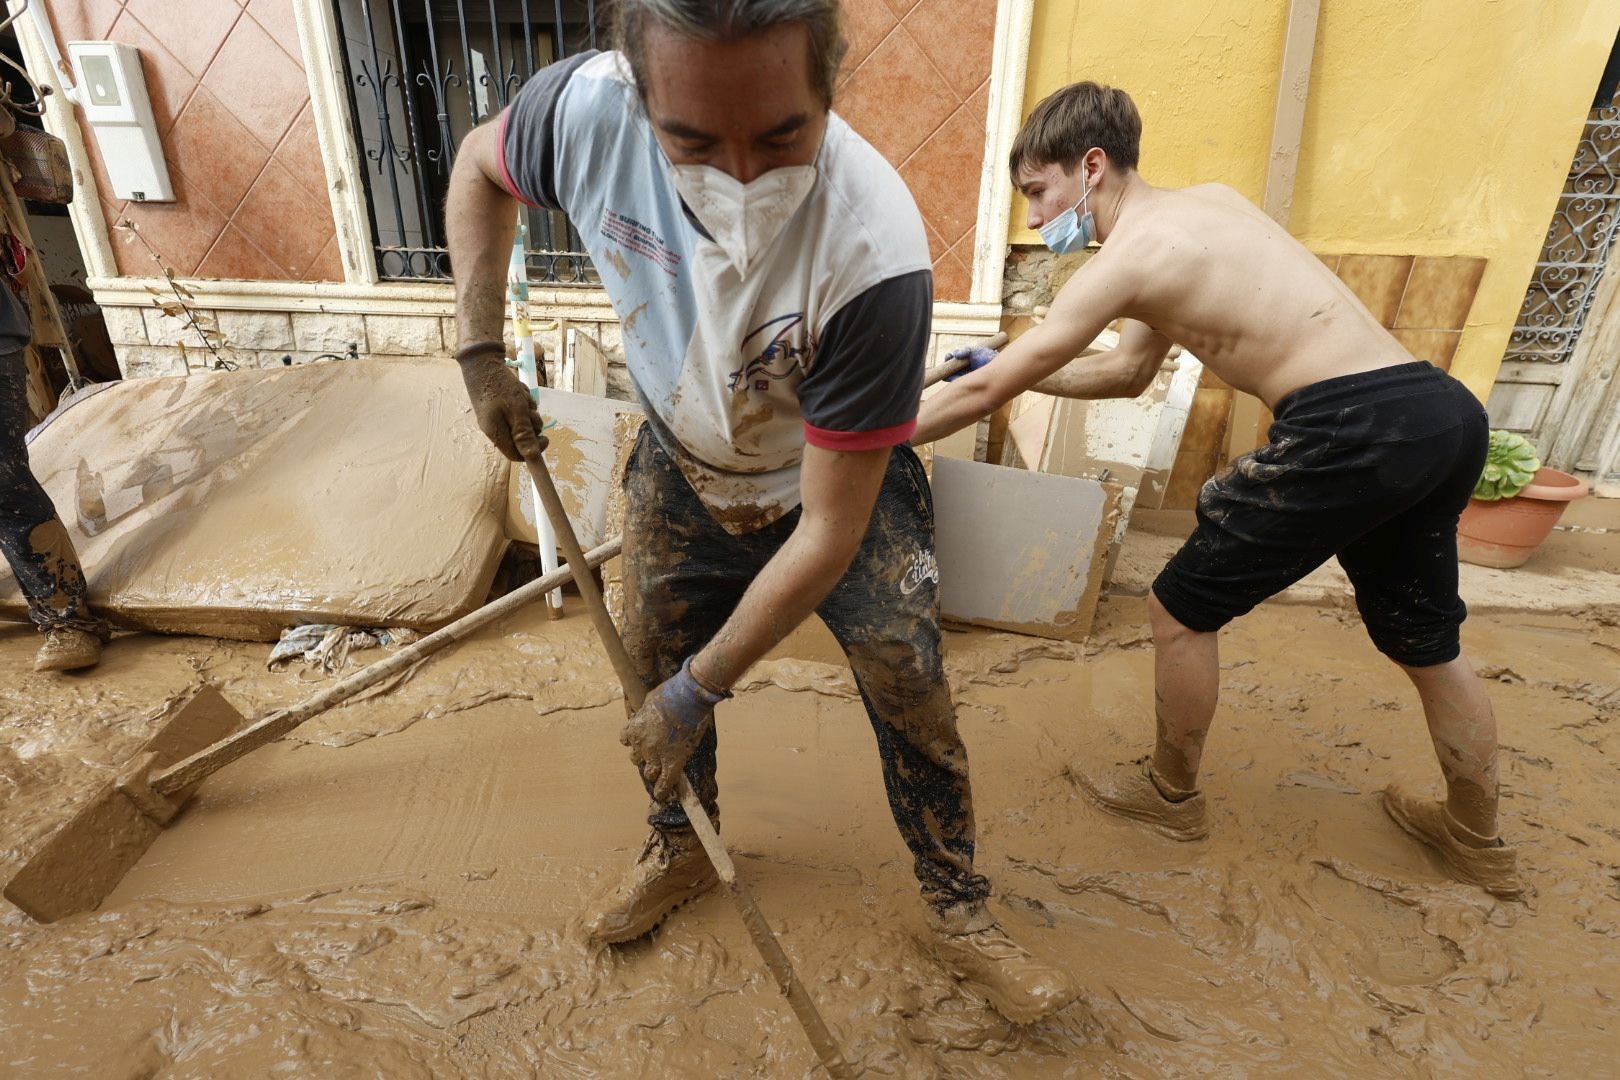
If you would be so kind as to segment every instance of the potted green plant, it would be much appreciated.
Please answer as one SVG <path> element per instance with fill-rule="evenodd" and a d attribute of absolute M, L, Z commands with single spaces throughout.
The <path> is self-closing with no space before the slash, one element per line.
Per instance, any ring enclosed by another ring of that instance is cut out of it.
<path fill-rule="evenodd" d="M 1485 467 L 1458 524 L 1459 559 L 1478 565 L 1510 569 L 1524 564 L 1553 529 L 1569 503 L 1588 494 L 1588 485 L 1573 475 L 1542 466 L 1535 449 L 1524 437 L 1507 431 L 1491 431 Z"/>

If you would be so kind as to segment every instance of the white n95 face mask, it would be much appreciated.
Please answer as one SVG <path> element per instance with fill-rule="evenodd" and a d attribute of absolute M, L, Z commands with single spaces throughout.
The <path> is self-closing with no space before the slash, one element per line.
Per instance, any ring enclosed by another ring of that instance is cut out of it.
<path fill-rule="evenodd" d="M 818 175 L 814 164 L 774 169 L 745 184 L 715 167 L 699 165 L 670 165 L 675 186 L 691 212 L 744 278 L 774 241 L 808 195 Z"/>

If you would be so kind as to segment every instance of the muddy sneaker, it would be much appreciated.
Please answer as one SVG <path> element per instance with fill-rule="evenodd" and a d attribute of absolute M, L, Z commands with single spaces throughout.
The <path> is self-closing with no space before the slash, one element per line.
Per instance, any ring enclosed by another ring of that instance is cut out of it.
<path fill-rule="evenodd" d="M 935 934 L 935 949 L 940 960 L 963 985 L 986 998 L 997 1013 L 1010 1022 L 1022 1025 L 1035 1023 L 1072 1003 L 1079 992 L 1065 972 L 1039 960 L 1010 937 L 983 909 L 969 918 L 933 916 L 930 921 Z"/>
<path fill-rule="evenodd" d="M 1200 792 L 1195 791 L 1186 798 L 1175 801 L 1166 798 L 1152 776 L 1150 759 L 1145 757 L 1133 762 L 1119 764 L 1094 779 L 1076 768 L 1070 770 L 1070 775 L 1089 802 L 1104 812 L 1143 823 L 1166 837 L 1180 841 L 1192 841 L 1205 838 L 1208 834 L 1205 799 Z"/>
<path fill-rule="evenodd" d="M 674 910 L 713 888 L 719 880 L 695 834 L 689 830 L 666 832 L 654 828 L 639 857 L 624 879 L 598 901 L 595 914 L 588 919 L 585 930 L 592 943 L 615 944 L 630 941 L 650 933 Z"/>
<path fill-rule="evenodd" d="M 1524 895 L 1524 886 L 1518 875 L 1516 849 L 1507 845 L 1498 837 L 1491 846 L 1476 847 L 1459 840 L 1456 833 L 1466 831 L 1462 825 L 1454 823 L 1443 802 L 1416 796 L 1392 785 L 1383 792 L 1382 803 L 1387 814 L 1407 833 L 1438 854 L 1453 877 L 1462 882 L 1480 887 L 1490 894 L 1506 899 L 1516 899 Z"/>
<path fill-rule="evenodd" d="M 54 672 L 75 670 L 90 667 L 99 662 L 102 650 L 102 640 L 94 634 L 74 628 L 62 627 L 48 631 L 44 642 L 37 653 L 34 668 L 36 672 Z"/>

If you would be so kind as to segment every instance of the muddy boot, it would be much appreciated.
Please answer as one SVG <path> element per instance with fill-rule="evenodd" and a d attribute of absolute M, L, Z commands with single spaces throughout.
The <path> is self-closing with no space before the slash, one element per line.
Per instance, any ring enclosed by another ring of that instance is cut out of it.
<path fill-rule="evenodd" d="M 1499 837 L 1481 838 L 1454 820 L 1443 802 L 1416 796 L 1392 785 L 1383 792 L 1382 803 L 1387 814 L 1407 833 L 1438 854 L 1453 877 L 1462 882 L 1480 887 L 1490 894 L 1506 899 L 1519 899 L 1526 891 L 1518 875 L 1516 849 L 1506 845 Z"/>
<path fill-rule="evenodd" d="M 713 888 L 719 880 L 694 832 L 687 830 L 665 832 L 654 828 L 635 864 L 623 880 L 597 902 L 595 912 L 587 919 L 586 932 L 593 944 L 615 944 L 630 941 L 650 933 L 675 909 Z"/>
<path fill-rule="evenodd" d="M 1104 812 L 1143 823 L 1166 837 L 1180 841 L 1192 841 L 1205 838 L 1208 834 L 1205 800 L 1200 792 L 1180 793 L 1168 788 L 1154 774 L 1149 757 L 1145 757 L 1133 762 L 1120 764 L 1094 778 L 1075 768 L 1070 770 L 1070 775 L 1090 803 Z"/>
<path fill-rule="evenodd" d="M 91 667 L 98 663 L 102 653 L 102 640 L 96 635 L 76 628 L 60 627 L 47 631 L 45 640 L 36 654 L 34 670 L 40 672 L 54 672 L 75 670 Z"/>
<path fill-rule="evenodd" d="M 986 998 L 997 1013 L 1014 1024 L 1033 1024 L 1068 1005 L 1078 997 L 1078 990 L 1065 971 L 1042 962 L 1012 939 L 981 906 L 964 912 L 952 911 L 931 913 L 930 920 L 937 956 L 961 983 Z"/>

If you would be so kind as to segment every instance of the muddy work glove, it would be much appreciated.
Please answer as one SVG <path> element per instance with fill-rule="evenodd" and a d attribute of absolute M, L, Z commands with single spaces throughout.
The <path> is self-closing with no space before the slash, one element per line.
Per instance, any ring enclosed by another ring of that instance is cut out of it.
<path fill-rule="evenodd" d="M 963 359 L 969 361 L 961 371 L 946 377 L 944 381 L 950 382 L 976 371 L 989 364 L 998 354 L 996 350 L 981 346 L 974 347 L 966 346 L 949 351 L 944 359 L 947 363 Z"/>
<path fill-rule="evenodd" d="M 691 673 L 691 661 L 688 657 L 678 673 L 652 690 L 621 732 L 620 742 L 630 748 L 630 756 L 657 801 L 665 803 L 675 801 L 679 779 L 690 756 L 713 724 L 713 710 L 719 702 L 731 696 L 729 692 L 715 693 L 704 688 Z"/>
<path fill-rule="evenodd" d="M 538 461 L 545 444 L 540 434 L 543 422 L 529 391 L 506 365 L 504 346 L 497 342 L 486 342 L 462 347 L 456 356 L 479 428 L 503 455 L 513 461 Z"/>

